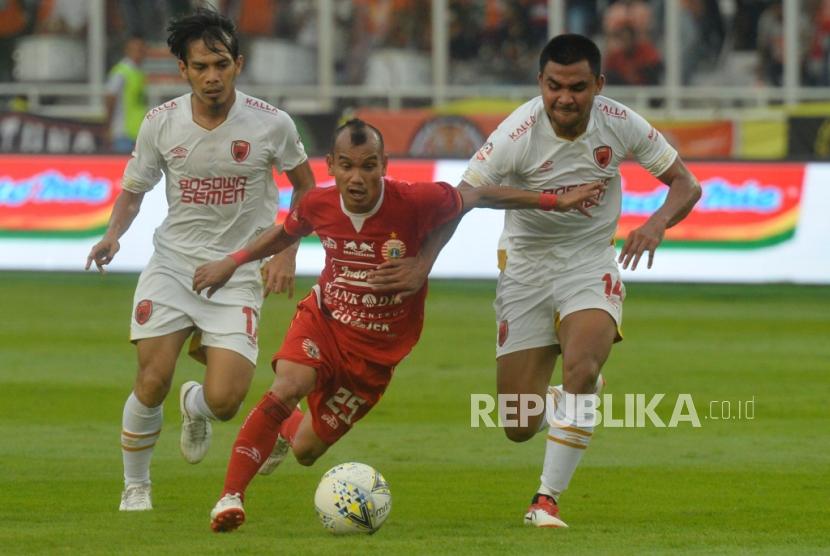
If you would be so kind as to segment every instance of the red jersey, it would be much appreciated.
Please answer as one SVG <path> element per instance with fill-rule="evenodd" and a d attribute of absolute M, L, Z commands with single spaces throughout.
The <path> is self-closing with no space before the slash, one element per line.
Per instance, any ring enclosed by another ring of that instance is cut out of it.
<path fill-rule="evenodd" d="M 409 183 L 385 178 L 381 196 L 375 208 L 364 214 L 347 213 L 336 187 L 314 189 L 303 197 L 284 223 L 284 230 L 294 237 L 316 232 L 326 252 L 325 267 L 315 287 L 322 311 L 345 350 L 375 362 L 394 366 L 410 352 L 419 338 L 423 326 L 426 283 L 416 294 L 399 301 L 393 293 L 376 293 L 367 282 L 368 272 L 389 259 L 416 256 L 428 233 L 461 214 L 462 200 L 457 190 L 448 184 L 440 182 Z"/>

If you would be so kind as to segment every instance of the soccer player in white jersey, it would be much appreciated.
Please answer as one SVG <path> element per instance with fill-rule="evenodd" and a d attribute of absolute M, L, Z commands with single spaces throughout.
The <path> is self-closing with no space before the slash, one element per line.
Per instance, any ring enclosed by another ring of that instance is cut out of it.
<path fill-rule="evenodd" d="M 541 483 L 524 517 L 526 524 L 542 527 L 567 527 L 559 515 L 558 500 L 568 485 L 592 435 L 591 419 L 579 419 L 576 409 L 587 409 L 584 398 L 598 392 L 603 380 L 599 373 L 619 335 L 625 289 L 621 282 L 613 240 L 621 208 L 620 162 L 629 154 L 670 188 L 663 205 L 641 226 L 628 235 L 618 260 L 624 268 L 635 268 L 647 250 L 649 268 L 666 229 L 683 220 L 700 197 L 700 187 L 677 154 L 660 133 L 628 107 L 600 95 L 604 82 L 599 49 L 589 38 L 573 34 L 554 37 L 541 52 L 538 81 L 542 94 L 519 107 L 501 123 L 471 160 L 460 187 L 476 187 L 502 184 L 520 188 L 561 193 L 583 183 L 604 180 L 608 187 L 599 202 L 590 207 L 591 219 L 577 212 L 507 211 L 500 247 L 500 273 L 494 305 L 497 319 L 497 387 L 499 394 L 531 394 L 548 399 L 555 424 L 548 429 Z M 371 280 L 379 290 L 412 290 L 423 278 L 455 228 L 451 224 L 429 240 L 413 266 L 401 261 L 388 262 Z M 521 426 L 505 426 L 508 439 L 522 443 L 549 426 L 543 413 L 516 420 Z M 558 355 L 562 355 L 563 385 L 549 388 Z M 505 404 L 519 411 L 518 404 Z"/>
<path fill-rule="evenodd" d="M 210 444 L 212 419 L 227 420 L 235 415 L 249 389 L 258 353 L 257 330 L 263 290 L 257 263 L 243 265 L 226 288 L 210 299 L 194 293 L 190 287 L 195 267 L 240 248 L 273 223 L 278 206 L 278 191 L 273 180 L 273 168 L 286 173 L 294 189 L 293 203 L 314 186 L 314 179 L 295 126 L 287 114 L 234 88 L 243 63 L 233 22 L 213 12 L 202 9 L 170 24 L 168 42 L 171 52 L 177 57 L 180 73 L 190 84 L 191 92 L 150 110 L 142 124 L 135 149 L 127 166 L 107 231 L 102 240 L 91 248 L 86 267 L 94 261 L 100 271 L 119 251 L 119 239 L 138 213 L 144 195 L 164 176 L 169 213 L 154 234 L 154 254 L 139 279 L 134 298 L 131 338 L 137 349 L 138 369 L 134 387 L 124 406 L 121 439 L 125 482 L 120 511 L 151 510 L 150 459 L 162 425 L 162 404 L 171 386 L 177 357 L 189 336 L 191 355 L 206 363 L 204 385 L 191 380 L 182 384 L 179 399 L 182 416 L 181 451 L 189 463 L 201 462 Z M 284 257 L 269 263 L 267 280 L 272 291 L 292 291 L 296 246 Z"/>

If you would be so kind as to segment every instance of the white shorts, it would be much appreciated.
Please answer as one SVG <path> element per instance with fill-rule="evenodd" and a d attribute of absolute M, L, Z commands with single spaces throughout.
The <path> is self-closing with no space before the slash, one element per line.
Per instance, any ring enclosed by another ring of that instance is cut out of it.
<path fill-rule="evenodd" d="M 494 306 L 497 322 L 497 357 L 517 351 L 559 344 L 558 334 L 559 322 L 573 312 L 588 309 L 602 309 L 609 313 L 616 323 L 618 332 L 616 341 L 621 340 L 622 304 L 625 297 L 625 291 L 616 261 L 610 260 L 549 277 L 542 285 L 528 285 L 510 278 L 502 272 L 499 278 Z"/>
<path fill-rule="evenodd" d="M 204 294 L 198 295 L 173 276 L 156 270 L 145 270 L 140 276 L 134 295 L 130 340 L 134 342 L 141 339 L 158 337 L 191 327 L 197 329 L 189 352 L 198 360 L 204 361 L 202 346 L 225 348 L 240 354 L 256 365 L 258 353 L 258 343 L 257 338 L 260 306 L 251 306 L 220 304 L 206 298 Z"/>

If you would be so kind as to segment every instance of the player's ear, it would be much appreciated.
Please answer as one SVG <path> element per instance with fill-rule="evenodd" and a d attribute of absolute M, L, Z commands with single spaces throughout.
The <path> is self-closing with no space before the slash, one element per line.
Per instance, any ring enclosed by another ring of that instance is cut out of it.
<path fill-rule="evenodd" d="M 596 79 L 596 93 L 600 93 L 602 90 L 604 86 L 605 82 L 605 78 L 604 74 L 600 73 L 600 74 Z"/>
<path fill-rule="evenodd" d="M 388 156 L 384 153 L 382 154 L 381 165 L 381 175 L 384 176 L 386 175 L 387 171 L 388 160 Z"/>
<path fill-rule="evenodd" d="M 178 59 L 178 67 L 180 74 L 182 78 L 187 79 L 186 70 L 187 70 L 187 66 L 185 62 L 181 59 Z"/>
<path fill-rule="evenodd" d="M 239 76 L 244 64 L 244 57 L 241 55 L 239 55 L 236 60 L 235 76 Z"/>
<path fill-rule="evenodd" d="M 330 176 L 334 176 L 334 160 L 333 155 L 330 153 L 326 155 L 326 160 L 328 172 L 329 177 Z"/>

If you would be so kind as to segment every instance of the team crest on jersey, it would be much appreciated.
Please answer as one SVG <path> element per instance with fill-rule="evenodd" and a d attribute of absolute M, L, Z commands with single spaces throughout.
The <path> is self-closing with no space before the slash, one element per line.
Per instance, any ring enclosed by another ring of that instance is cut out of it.
<path fill-rule="evenodd" d="M 135 308 L 134 318 L 139 325 L 145 324 L 150 318 L 152 314 L 153 310 L 153 306 L 152 301 L 148 299 L 144 299 L 137 304 Z"/>
<path fill-rule="evenodd" d="M 234 140 L 231 144 L 231 153 L 233 158 L 236 162 L 240 163 L 247 159 L 250 153 L 251 146 L 249 142 L 242 140 Z"/>
<path fill-rule="evenodd" d="M 499 323 L 498 334 L 498 346 L 502 347 L 507 339 L 509 332 L 508 320 L 503 320 Z"/>
<path fill-rule="evenodd" d="M 390 239 L 383 243 L 381 250 L 381 253 L 384 260 L 396 259 L 403 258 L 406 253 L 406 247 L 405 243 L 397 238 L 397 234 L 393 232 L 390 235 Z"/>
<path fill-rule="evenodd" d="M 319 348 L 314 341 L 308 338 L 303 340 L 302 345 L 304 351 L 306 355 L 310 358 L 318 360 L 320 359 L 320 352 Z"/>
<path fill-rule="evenodd" d="M 475 156 L 477 160 L 481 161 L 485 161 L 491 154 L 493 152 L 494 146 L 492 142 L 487 142 L 478 150 Z"/>
<path fill-rule="evenodd" d="M 170 151 L 172 158 L 186 158 L 188 153 L 188 149 L 183 146 L 177 146 Z"/>
<path fill-rule="evenodd" d="M 606 168 L 611 161 L 612 157 L 612 148 L 606 145 L 604 145 L 594 149 L 594 156 L 595 162 L 602 168 Z"/>

